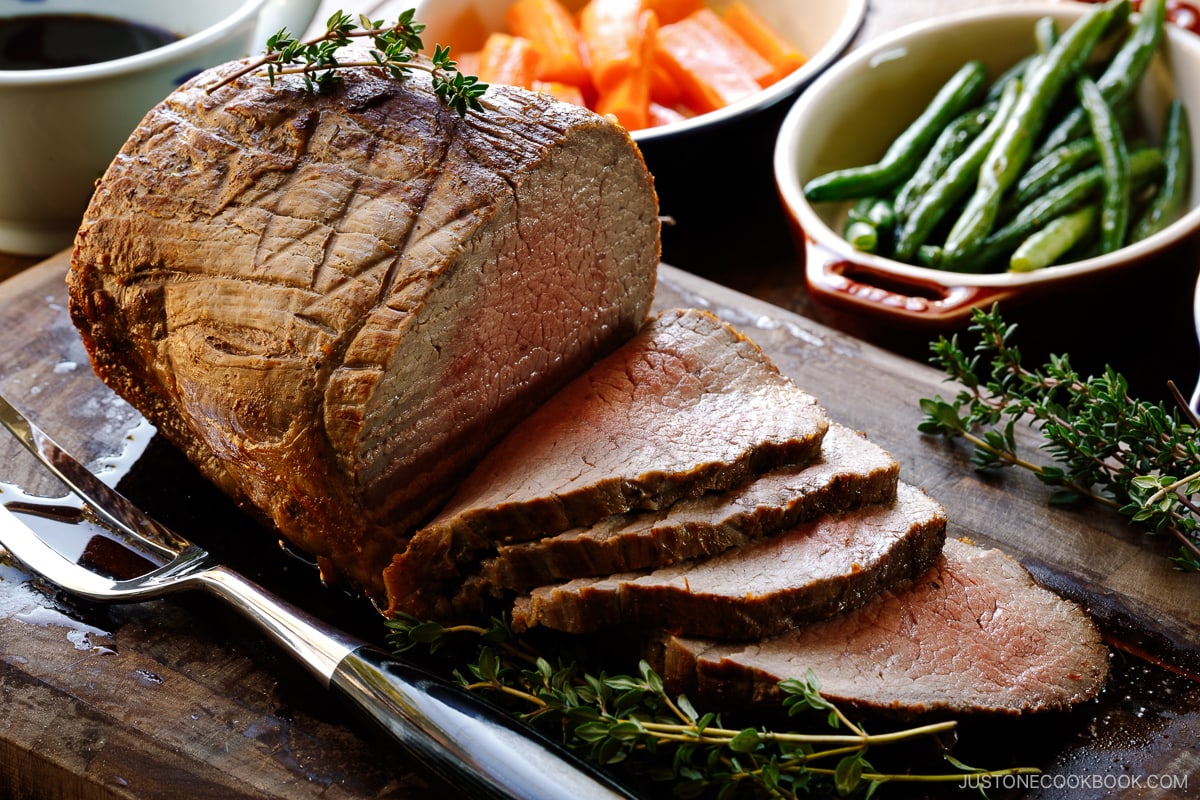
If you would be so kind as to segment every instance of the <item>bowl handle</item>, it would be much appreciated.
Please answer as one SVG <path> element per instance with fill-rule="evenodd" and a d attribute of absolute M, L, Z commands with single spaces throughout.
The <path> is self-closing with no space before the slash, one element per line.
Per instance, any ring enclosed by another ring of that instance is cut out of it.
<path fill-rule="evenodd" d="M 968 319 L 975 307 L 984 307 L 1011 297 L 1015 291 L 1001 287 L 952 285 L 955 273 L 945 272 L 948 281 L 943 282 L 893 274 L 869 265 L 853 261 L 829 248 L 807 239 L 805 249 L 805 267 L 808 290 L 814 301 L 863 314 L 881 321 L 898 321 L 928 327 L 949 327 Z"/>

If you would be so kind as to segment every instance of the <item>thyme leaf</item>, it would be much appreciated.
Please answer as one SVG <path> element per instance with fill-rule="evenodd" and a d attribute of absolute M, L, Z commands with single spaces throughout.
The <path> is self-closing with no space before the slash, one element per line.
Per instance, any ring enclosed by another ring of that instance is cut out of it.
<path fill-rule="evenodd" d="M 448 627 L 402 614 L 387 621 L 387 640 L 398 654 L 441 655 L 456 665 L 451 672 L 467 690 L 485 692 L 511 712 L 593 762 L 610 767 L 638 785 L 670 784 L 675 798 L 795 798 L 812 795 L 871 796 L 888 783 L 961 783 L 965 776 L 996 776 L 1038 772 L 1035 768 L 1019 767 L 991 771 L 981 770 L 946 757 L 954 772 L 890 774 L 877 770 L 867 758 L 869 750 L 954 732 L 957 724 L 952 720 L 881 733 L 868 733 L 820 694 L 819 679 L 809 670 L 804 677 L 779 682 L 784 713 L 804 726 L 792 732 L 760 727 L 727 727 L 719 714 L 698 711 L 685 696 L 670 697 L 660 676 L 643 660 L 633 674 L 612 674 L 590 661 L 587 651 L 550 659 L 514 633 L 504 619 L 493 619 L 489 627 L 467 625 Z"/>
<path fill-rule="evenodd" d="M 299 41 L 285 27 L 268 38 L 264 55 L 206 88 L 209 94 L 251 72 L 265 67 L 268 79 L 273 86 L 278 75 L 297 74 L 302 76 L 307 91 L 327 94 L 342 82 L 342 70 L 353 67 L 372 67 L 380 69 L 395 80 L 404 80 L 415 67 L 430 74 L 434 93 L 462 117 L 469 111 L 483 111 L 482 98 L 489 86 L 477 78 L 460 73 L 448 47 L 436 45 L 432 56 L 422 56 L 424 24 L 415 21 L 415 9 L 407 9 L 390 25 L 360 14 L 356 22 L 346 12 L 336 11 L 327 19 L 325 32 L 307 41 Z M 340 61 L 337 54 L 358 38 L 369 38 L 374 46 L 368 52 L 369 60 Z"/>
<path fill-rule="evenodd" d="M 1109 366 L 1098 376 L 1083 378 L 1072 368 L 1067 355 L 1051 355 L 1039 369 L 1024 366 L 1019 348 L 1011 342 L 1016 326 L 1006 323 L 995 306 L 991 310 L 975 309 L 968 330 L 977 340 L 970 350 L 956 335 L 931 342 L 931 361 L 946 372 L 946 380 L 962 387 L 953 399 L 923 398 L 918 402 L 925 415 L 918 427 L 921 432 L 963 440 L 973 446 L 971 461 L 979 471 L 1021 467 L 1055 490 L 1049 501 L 1055 505 L 1072 505 L 1089 500 L 1111 507 L 1151 534 L 1174 536 L 1180 547 L 1172 561 L 1183 570 L 1200 570 L 1200 440 L 1197 423 L 1177 394 L 1179 409 L 1129 397 L 1126 378 Z M 1051 464 L 1037 464 L 1018 452 L 1015 427 L 1021 421 L 1042 433 L 1041 449 L 1051 457 Z"/>

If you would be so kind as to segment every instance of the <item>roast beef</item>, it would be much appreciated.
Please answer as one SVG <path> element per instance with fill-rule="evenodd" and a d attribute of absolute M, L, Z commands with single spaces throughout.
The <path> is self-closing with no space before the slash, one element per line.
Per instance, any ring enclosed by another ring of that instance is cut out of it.
<path fill-rule="evenodd" d="M 653 183 L 637 148 L 622 127 L 577 106 L 498 85 L 487 91 L 487 111 L 459 116 L 438 100 L 422 72 L 398 82 L 370 69 L 354 69 L 332 94 L 309 94 L 299 78 L 252 74 L 210 94 L 204 89 L 237 64 L 197 76 L 148 113 L 101 179 L 78 232 L 69 280 L 71 313 L 99 376 L 137 408 L 224 490 L 263 512 L 288 539 L 378 594 L 384 567 L 415 526 L 429 518 L 474 463 L 515 424 L 570 379 L 633 335 L 644 322 L 652 299 L 659 253 L 658 209 Z"/>
<path fill-rule="evenodd" d="M 996 549 L 984 549 L 952 539 L 946 541 L 943 557 L 919 579 L 884 592 L 876 600 L 844 615 L 750 645 L 668 635 L 654 657 L 668 690 L 713 708 L 745 708 L 761 703 L 777 703 L 781 695 L 776 683 L 786 678 L 803 678 L 810 668 L 820 683 L 820 693 L 836 704 L 897 714 L 1015 714 L 1066 709 L 1096 695 L 1108 672 L 1108 652 L 1089 616 L 1078 606 L 1036 585 L 1023 567 Z"/>
<path fill-rule="evenodd" d="M 574 580 L 561 585 L 537 588 L 516 603 L 512 623 L 519 631 L 538 625 L 572 633 L 587 633 L 616 624 L 654 626 L 685 635 L 747 640 L 778 634 L 860 605 L 898 582 L 919 576 L 938 558 L 945 536 L 946 517 L 942 507 L 916 488 L 900 482 L 894 500 L 822 517 L 707 559 L 691 561 L 653 571 Z"/>
<path fill-rule="evenodd" d="M 524 420 L 482 460 L 435 519 L 416 533 L 384 574 L 393 612 L 441 618 L 454 613 L 448 598 L 471 564 L 489 556 L 498 544 L 549 536 L 631 510 L 664 508 L 681 498 L 739 485 L 749 477 L 787 464 L 806 463 L 817 456 L 829 421 L 815 399 L 784 376 L 755 344 L 708 312 L 685 309 L 663 312 L 621 348 L 591 368 Z"/>
<path fill-rule="evenodd" d="M 532 541 L 500 545 L 495 555 L 484 563 L 478 575 L 469 578 L 460 594 L 502 596 L 561 581 L 666 566 L 681 561 L 711 556 L 823 514 L 837 513 L 855 505 L 884 502 L 895 496 L 899 466 L 884 449 L 844 426 L 831 424 L 822 442 L 820 455 L 813 463 L 776 469 L 730 490 L 684 499 L 666 508 L 641 513 L 612 515 L 589 527 L 575 528 L 558 535 Z"/>

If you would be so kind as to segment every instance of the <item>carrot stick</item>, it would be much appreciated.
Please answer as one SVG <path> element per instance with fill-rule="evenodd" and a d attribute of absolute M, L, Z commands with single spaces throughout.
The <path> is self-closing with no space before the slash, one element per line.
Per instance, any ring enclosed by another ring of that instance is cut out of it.
<path fill-rule="evenodd" d="M 657 35 L 658 48 L 656 56 L 673 77 L 680 89 L 684 104 L 697 114 L 716 110 L 757 92 L 762 88 L 752 75 L 722 49 L 721 44 L 706 26 L 691 15 L 678 22 L 661 26 Z"/>
<path fill-rule="evenodd" d="M 648 95 L 643 103 L 643 87 L 637 79 L 634 72 L 625 75 L 623 80 L 598 97 L 595 110 L 599 114 L 613 116 L 627 130 L 633 131 L 647 127 L 649 106 Z"/>
<path fill-rule="evenodd" d="M 657 56 L 657 46 L 656 53 L 650 67 L 650 96 L 651 102 L 670 107 L 675 105 L 681 101 L 682 97 L 679 86 L 668 69 Z"/>
<path fill-rule="evenodd" d="M 658 25 L 656 15 L 647 9 L 639 15 L 639 51 L 635 56 L 632 65 L 619 82 L 599 94 L 596 103 L 596 113 L 613 115 L 628 130 L 638 130 L 649 126 L 649 111 L 651 88 L 651 75 L 656 47 Z"/>
<path fill-rule="evenodd" d="M 589 0 L 580 13 L 580 30 L 590 61 L 590 70 L 595 88 L 602 94 L 624 80 L 626 75 L 635 68 L 642 49 L 640 16 L 645 9 L 643 0 Z"/>
<path fill-rule="evenodd" d="M 548 94 L 560 100 L 582 106 L 587 106 L 583 91 L 576 85 L 555 81 L 534 80 L 532 88 L 536 91 Z"/>
<path fill-rule="evenodd" d="M 704 7 L 704 0 L 646 0 L 647 7 L 655 12 L 661 25 L 675 22 Z"/>
<path fill-rule="evenodd" d="M 541 58 L 541 52 L 533 42 L 522 37 L 497 32 L 490 34 L 480 53 L 477 76 L 482 81 L 489 83 L 506 84 L 528 88 L 532 87 L 537 74 L 538 64 Z"/>
<path fill-rule="evenodd" d="M 804 64 L 806 59 L 802 52 L 779 36 L 760 16 L 741 0 L 735 0 L 727 8 L 723 15 L 724 22 L 775 68 L 770 84 L 789 74 Z"/>
<path fill-rule="evenodd" d="M 477 50 L 453 54 L 457 70 L 465 75 L 479 75 L 479 66 L 481 62 L 481 52 Z"/>
<path fill-rule="evenodd" d="M 509 33 L 531 40 L 541 48 L 543 56 L 538 71 L 538 80 L 571 84 L 581 88 L 590 84 L 590 76 L 583 60 L 582 39 L 574 17 L 559 0 L 517 0 L 506 11 L 506 21 Z"/>
<path fill-rule="evenodd" d="M 769 81 L 774 72 L 774 66 L 751 47 L 737 33 L 733 31 L 717 13 L 707 7 L 689 15 L 687 19 L 703 28 L 708 37 L 709 46 L 714 47 L 714 53 L 736 65 L 761 85 L 764 80 Z"/>

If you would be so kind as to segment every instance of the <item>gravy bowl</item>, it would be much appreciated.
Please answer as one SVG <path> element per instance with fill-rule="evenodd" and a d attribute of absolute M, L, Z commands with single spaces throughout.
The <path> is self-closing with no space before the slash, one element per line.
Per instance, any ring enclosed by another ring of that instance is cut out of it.
<path fill-rule="evenodd" d="M 205 68 L 261 50 L 268 35 L 285 26 L 295 33 L 306 29 L 320 0 L 205 0 L 199 4 L 145 0 L 0 0 L 0 18 L 34 15 L 99 15 L 166 30 L 179 37 L 162 46 L 116 59 L 87 64 L 40 69 L 0 69 L 0 221 L 0 251 L 25 255 L 45 255 L 69 246 L 94 185 L 144 113 L 184 81 Z"/>

